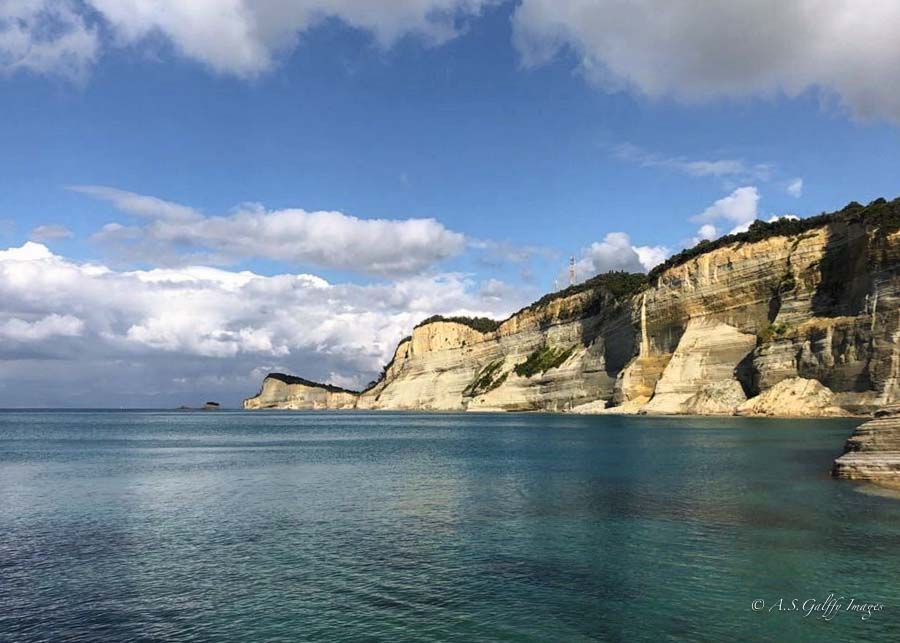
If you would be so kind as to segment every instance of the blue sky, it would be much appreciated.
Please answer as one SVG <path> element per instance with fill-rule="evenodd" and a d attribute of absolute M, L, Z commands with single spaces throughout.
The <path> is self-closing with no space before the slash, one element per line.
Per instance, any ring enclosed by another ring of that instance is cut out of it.
<path fill-rule="evenodd" d="M 680 2 L 661 23 L 652 2 L 636 2 L 626 10 L 610 2 L 433 0 L 248 4 L 227 0 L 215 11 L 145 0 L 126 5 L 105 1 L 31 0 L 0 11 L 0 248 L 21 248 L 28 240 L 46 247 L 7 256 L 8 262 L 64 264 L 77 271 L 100 265 L 115 279 L 137 278 L 141 284 L 193 284 L 190 296 L 237 288 L 234 275 L 309 275 L 343 294 L 295 304 L 292 314 L 316 319 L 317 327 L 301 337 L 269 327 L 251 312 L 196 310 L 216 323 L 193 332 L 153 290 L 139 304 L 79 301 L 77 279 L 66 293 L 53 281 L 41 307 L 14 289 L 11 267 L 0 325 L 8 349 L 0 358 L 0 405 L 13 405 L 23 394 L 15 376 L 54 364 L 63 371 L 89 354 L 98 373 L 123 363 L 141 385 L 121 392 L 125 405 L 150 406 L 217 394 L 232 402 L 265 368 L 276 367 L 349 385 L 364 383 L 416 320 L 433 312 L 504 315 L 553 287 L 571 254 L 577 255 L 582 278 L 606 268 L 644 269 L 685 245 L 779 214 L 807 215 L 898 193 L 900 90 L 895 90 L 899 47 L 880 35 L 898 9 L 875 5 L 854 15 L 854 43 L 840 38 L 851 5 L 836 2 L 829 16 L 798 3 L 790 15 L 776 16 L 778 4 L 740 3 L 729 9 Z M 105 397 L 95 386 L 54 403 L 91 406 Z M 35 350 L 34 342 L 58 337 L 61 351 Z M 339 314 L 350 315 L 343 331 L 329 330 Z M 197 267 L 215 268 L 217 277 L 197 278 Z M 108 307 L 99 323 L 83 310 Z M 379 328 L 373 335 L 352 330 L 363 323 Z M 199 371 L 219 378 L 194 386 Z M 810 49 L 796 43 L 795 32 L 804 34 Z"/>

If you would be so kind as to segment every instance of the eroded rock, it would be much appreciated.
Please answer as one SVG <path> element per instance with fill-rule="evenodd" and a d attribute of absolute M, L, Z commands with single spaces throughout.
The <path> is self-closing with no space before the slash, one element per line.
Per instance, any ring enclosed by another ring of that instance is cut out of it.
<path fill-rule="evenodd" d="M 783 380 L 761 394 L 746 401 L 737 408 L 737 415 L 755 415 L 789 417 L 849 416 L 853 414 L 834 404 L 834 394 L 830 389 L 816 380 L 795 377 Z"/>
<path fill-rule="evenodd" d="M 832 475 L 838 478 L 868 481 L 900 489 L 900 406 L 894 406 L 877 412 L 875 418 L 858 426 L 845 445 L 845 453 L 834 461 Z"/>

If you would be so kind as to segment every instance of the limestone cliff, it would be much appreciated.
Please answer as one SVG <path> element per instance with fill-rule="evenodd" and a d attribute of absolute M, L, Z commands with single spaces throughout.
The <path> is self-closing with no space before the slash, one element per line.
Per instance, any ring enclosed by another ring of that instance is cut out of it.
<path fill-rule="evenodd" d="M 799 221 L 757 222 L 749 232 L 702 244 L 671 259 L 647 277 L 612 273 L 545 297 L 502 322 L 490 325 L 437 318 L 419 326 L 399 346 L 380 380 L 364 393 L 326 396 L 273 385 L 245 403 L 245 408 L 291 408 L 313 396 L 325 408 L 546 411 L 801 415 L 867 412 L 898 400 L 900 313 L 900 202 L 879 200 L 864 207 L 854 203 L 839 212 Z"/>
<path fill-rule="evenodd" d="M 271 373 L 264 380 L 260 392 L 254 397 L 246 399 L 243 404 L 244 409 L 250 410 L 265 409 L 315 410 L 328 409 L 351 409 L 355 407 L 358 393 L 333 386 L 312 382 L 301 378 L 278 373 Z"/>
<path fill-rule="evenodd" d="M 868 481 L 900 489 L 900 406 L 893 406 L 876 412 L 874 419 L 859 426 L 846 443 L 844 455 L 835 460 L 832 472 L 833 476 L 839 478 Z"/>

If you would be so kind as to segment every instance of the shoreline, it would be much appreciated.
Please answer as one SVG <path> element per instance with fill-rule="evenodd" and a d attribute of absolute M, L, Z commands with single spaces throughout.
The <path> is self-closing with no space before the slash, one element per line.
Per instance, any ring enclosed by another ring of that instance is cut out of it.
<path fill-rule="evenodd" d="M 871 414 L 823 415 L 735 414 L 687 414 L 642 412 L 616 412 L 611 409 L 605 412 L 577 413 L 570 411 L 547 410 L 543 409 L 531 410 L 497 410 L 479 409 L 475 410 L 457 409 L 400 409 L 372 408 L 368 409 L 352 408 L 322 408 L 296 409 L 271 407 L 273 408 L 239 409 L 222 409 L 226 410 L 236 410 L 252 413 L 264 412 L 325 413 L 404 413 L 478 415 L 494 416 L 501 415 L 529 415 L 542 414 L 581 417 L 600 417 L 605 416 L 663 418 L 724 418 L 751 419 L 834 420 L 849 419 L 864 420 L 871 419 Z"/>

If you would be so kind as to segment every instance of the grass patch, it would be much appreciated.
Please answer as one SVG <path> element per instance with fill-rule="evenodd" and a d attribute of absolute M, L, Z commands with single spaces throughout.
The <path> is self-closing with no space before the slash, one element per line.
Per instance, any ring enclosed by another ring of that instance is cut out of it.
<path fill-rule="evenodd" d="M 500 386 L 508 378 L 508 373 L 499 373 L 503 363 L 503 359 L 498 359 L 479 370 L 476 375 L 473 381 L 463 392 L 463 396 L 468 397 L 473 397 L 484 394 Z"/>
<path fill-rule="evenodd" d="M 551 369 L 558 367 L 562 364 L 574 353 L 575 346 L 565 349 L 547 346 L 544 346 L 531 353 L 525 361 L 517 365 L 514 369 L 517 375 L 529 378 L 539 373 L 542 374 Z"/>
<path fill-rule="evenodd" d="M 768 342 L 774 339 L 781 338 L 789 334 L 792 329 L 791 325 L 784 323 L 771 323 L 765 328 L 759 332 L 758 336 L 762 343 Z"/>

